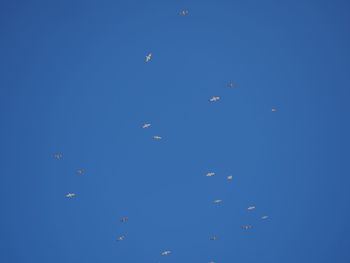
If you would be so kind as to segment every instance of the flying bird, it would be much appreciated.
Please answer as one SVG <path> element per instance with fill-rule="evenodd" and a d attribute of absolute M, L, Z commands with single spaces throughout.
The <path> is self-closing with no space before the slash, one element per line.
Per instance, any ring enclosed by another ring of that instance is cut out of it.
<path fill-rule="evenodd" d="M 274 107 L 270 110 L 273 112 L 277 112 L 277 108 Z"/>
<path fill-rule="evenodd" d="M 246 209 L 249 211 L 251 211 L 255 209 L 257 207 L 253 206 L 250 206 Z"/>
<path fill-rule="evenodd" d="M 179 13 L 180 16 L 187 16 L 189 13 L 189 11 L 187 10 L 181 10 Z"/>
<path fill-rule="evenodd" d="M 119 220 L 123 223 L 124 223 L 128 221 L 128 217 L 126 215 L 125 217 L 123 217 Z"/>
<path fill-rule="evenodd" d="M 163 138 L 159 136 L 154 136 L 152 137 L 156 140 L 161 140 Z"/>
<path fill-rule="evenodd" d="M 214 204 L 218 204 L 223 202 L 222 201 L 221 199 L 217 199 L 213 201 Z"/>
<path fill-rule="evenodd" d="M 211 235 L 210 240 L 214 241 L 218 239 L 218 237 L 216 236 L 212 236 Z"/>
<path fill-rule="evenodd" d="M 233 177 L 234 176 L 231 175 L 227 176 L 227 180 L 229 180 L 229 181 L 233 179 Z"/>
<path fill-rule="evenodd" d="M 150 127 L 152 125 L 150 123 L 146 123 L 144 124 L 143 124 L 142 128 L 145 129 Z"/>
<path fill-rule="evenodd" d="M 163 256 L 167 256 L 171 254 L 171 251 L 167 250 L 165 251 L 164 251 L 160 254 Z"/>
<path fill-rule="evenodd" d="M 237 85 L 233 82 L 229 82 L 227 86 L 230 88 L 235 88 L 236 86 Z"/>
<path fill-rule="evenodd" d="M 61 153 L 54 153 L 53 156 L 55 159 L 59 160 L 63 158 L 63 154 Z"/>
<path fill-rule="evenodd" d="M 213 172 L 209 172 L 205 175 L 208 177 L 216 176 L 215 175 L 215 173 Z"/>
<path fill-rule="evenodd" d="M 117 241 L 123 241 L 125 239 L 125 235 L 122 235 L 117 237 Z"/>
<path fill-rule="evenodd" d="M 72 198 L 76 196 L 76 194 L 74 193 L 70 193 L 66 194 L 67 199 L 68 198 Z"/>
<path fill-rule="evenodd" d="M 84 175 L 85 173 L 85 169 L 79 169 L 75 172 L 79 175 Z"/>
<path fill-rule="evenodd" d="M 241 227 L 245 230 L 251 229 L 253 227 L 250 225 L 244 225 Z"/>
<path fill-rule="evenodd" d="M 263 216 L 260 218 L 264 220 L 269 218 L 268 217 L 267 215 L 266 215 L 264 216 Z"/>
<path fill-rule="evenodd" d="M 145 59 L 146 63 L 150 61 L 152 57 L 152 53 L 148 53 L 150 54 L 146 55 L 146 61 Z"/>
<path fill-rule="evenodd" d="M 219 96 L 214 96 L 210 98 L 209 101 L 211 102 L 215 102 L 221 99 L 220 98 Z"/>

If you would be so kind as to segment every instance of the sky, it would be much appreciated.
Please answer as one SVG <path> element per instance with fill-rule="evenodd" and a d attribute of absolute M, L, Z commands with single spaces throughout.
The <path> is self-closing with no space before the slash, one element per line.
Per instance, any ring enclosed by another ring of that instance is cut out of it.
<path fill-rule="evenodd" d="M 0 5 L 0 221 L 0 262 L 12 263 L 135 262 L 173 263 L 178 262 L 267 262 L 271 263 L 350 262 L 348 247 L 350 242 L 349 179 L 350 47 L 350 2 L 343 0 L 304 0 L 284 1 L 272 0 L 220 1 L 100 0 L 27 1 L 1 0 Z M 183 8 L 189 11 L 188 17 L 178 15 Z M 213 104 L 208 101 L 214 95 L 221 99 Z M 145 56 L 150 53 L 153 59 L 145 64 Z M 160 256 L 165 249 L 173 252 L 168 256 Z M 224 201 L 219 206 L 212 203 L 216 198 Z M 144 122 L 153 124 L 147 129 L 141 129 Z M 56 160 L 53 153 L 62 153 L 62 159 Z M 66 193 L 76 193 L 75 198 L 66 198 Z M 77 175 L 77 169 L 85 169 L 84 175 Z M 227 88 L 230 81 L 236 83 L 235 88 Z M 129 218 L 128 222 L 119 222 L 124 215 Z M 206 177 L 207 172 L 216 172 L 214 177 Z M 123 241 L 116 241 L 120 235 L 126 235 Z M 153 140 L 154 135 L 162 136 L 162 140 Z M 252 212 L 246 209 L 251 205 L 256 207 Z M 245 225 L 252 225 L 251 229 L 241 229 Z M 219 240 L 209 240 L 215 234 Z"/>

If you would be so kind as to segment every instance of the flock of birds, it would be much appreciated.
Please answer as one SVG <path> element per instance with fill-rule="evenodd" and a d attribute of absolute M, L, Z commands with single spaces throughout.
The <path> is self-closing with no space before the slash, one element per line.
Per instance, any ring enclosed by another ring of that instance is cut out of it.
<path fill-rule="evenodd" d="M 209 100 L 210 103 L 214 103 L 220 100 L 220 96 L 212 96 Z M 53 157 L 57 160 L 60 160 L 64 157 L 62 153 L 54 153 Z M 179 16 L 189 16 L 189 10 L 183 10 L 179 12 Z M 65 196 L 66 198 L 71 199 L 76 197 L 76 193 L 69 192 Z M 170 250 L 165 250 L 160 253 L 161 256 L 168 256 L 173 252 Z M 148 63 L 152 60 L 152 53 L 148 53 L 145 58 L 145 62 Z M 214 205 L 219 205 L 224 201 L 220 199 L 216 199 L 212 201 Z M 142 126 L 143 129 L 147 129 L 151 128 L 152 124 L 150 123 L 144 123 Z M 85 175 L 85 169 L 78 169 L 76 172 L 77 175 Z M 126 223 L 129 219 L 126 215 L 120 219 L 120 223 Z M 124 234 L 117 237 L 117 241 L 124 241 L 126 237 Z M 230 88 L 235 88 L 237 85 L 233 82 L 229 82 L 227 86 Z M 250 225 L 243 225 L 241 229 L 248 230 L 254 226 Z M 209 172 L 204 176 L 208 177 L 212 177 L 216 175 L 215 172 Z M 256 207 L 253 205 L 248 207 L 247 206 L 247 211 L 254 211 Z M 154 135 L 153 138 L 155 140 L 160 140 L 163 138 L 158 135 Z M 210 237 L 210 240 L 215 241 L 219 238 L 215 235 Z M 229 181 L 233 181 L 233 176 L 228 174 L 227 179 Z M 265 220 L 269 218 L 267 215 L 263 215 L 260 219 Z M 271 112 L 277 112 L 277 107 L 272 107 Z M 208 263 L 215 263 L 215 261 L 211 261 Z"/>

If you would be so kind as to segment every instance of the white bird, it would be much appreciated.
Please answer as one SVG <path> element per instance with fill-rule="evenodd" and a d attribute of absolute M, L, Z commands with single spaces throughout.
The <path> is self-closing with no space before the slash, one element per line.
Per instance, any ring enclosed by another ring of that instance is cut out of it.
<path fill-rule="evenodd" d="M 214 204 L 218 204 L 223 202 L 222 201 L 221 199 L 217 199 L 213 201 Z"/>
<path fill-rule="evenodd" d="M 188 10 L 181 10 L 179 13 L 180 16 L 187 16 L 189 14 Z"/>
<path fill-rule="evenodd" d="M 221 99 L 220 98 L 219 96 L 214 96 L 210 98 L 209 101 L 211 102 L 215 102 Z"/>
<path fill-rule="evenodd" d="M 232 177 L 234 176 L 231 175 L 227 176 L 227 178 L 228 180 L 232 180 L 234 178 Z"/>
<path fill-rule="evenodd" d="M 253 206 L 250 206 L 246 209 L 249 211 L 251 211 L 255 209 L 257 207 Z"/>
<path fill-rule="evenodd" d="M 156 140 L 161 140 L 163 138 L 159 136 L 154 136 L 152 137 Z"/>
<path fill-rule="evenodd" d="M 214 241 L 218 239 L 218 237 L 216 236 L 212 236 L 211 235 L 210 240 Z"/>
<path fill-rule="evenodd" d="M 277 108 L 274 107 L 270 110 L 273 112 L 277 112 Z"/>
<path fill-rule="evenodd" d="M 78 175 L 82 175 L 85 174 L 85 169 L 78 169 L 77 172 Z"/>
<path fill-rule="evenodd" d="M 54 152 L 53 157 L 58 160 L 62 159 L 63 156 L 62 153 L 55 153 Z"/>
<path fill-rule="evenodd" d="M 264 219 L 268 219 L 268 216 L 264 215 L 266 216 L 262 216 L 261 219 L 266 220 Z"/>
<path fill-rule="evenodd" d="M 68 198 L 72 198 L 76 196 L 76 194 L 74 193 L 70 193 L 66 194 L 67 199 Z"/>
<path fill-rule="evenodd" d="M 253 227 L 250 225 L 243 225 L 242 228 L 246 230 L 250 229 Z"/>
<path fill-rule="evenodd" d="M 213 172 L 209 172 L 205 175 L 208 177 L 216 176 L 215 175 L 215 173 Z"/>
<path fill-rule="evenodd" d="M 146 63 L 150 61 L 152 57 L 152 53 L 148 53 L 150 54 L 146 55 L 146 61 L 145 59 Z"/>
<path fill-rule="evenodd" d="M 236 84 L 232 82 L 229 82 L 228 85 L 229 88 L 233 88 L 236 87 Z"/>
<path fill-rule="evenodd" d="M 117 237 L 117 241 L 123 241 L 125 239 L 125 235 L 120 235 L 122 236 Z"/>
<path fill-rule="evenodd" d="M 167 250 L 165 252 L 164 250 L 161 254 L 162 256 L 166 256 L 171 254 L 171 251 Z"/>
<path fill-rule="evenodd" d="M 143 124 L 142 128 L 145 129 L 150 127 L 152 125 L 150 123 L 146 123 L 144 124 Z"/>

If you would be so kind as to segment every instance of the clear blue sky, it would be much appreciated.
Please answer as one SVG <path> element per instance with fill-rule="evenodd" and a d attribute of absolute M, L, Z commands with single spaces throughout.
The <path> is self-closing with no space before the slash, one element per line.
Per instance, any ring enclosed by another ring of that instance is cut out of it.
<path fill-rule="evenodd" d="M 350 5 L 348 1 L 295 0 L 201 1 L 119 0 L 109 1 L 24 1 L 2 0 L 0 6 L 0 122 L 0 263 L 69 263 L 206 262 L 227 263 L 231 262 L 308 263 L 350 262 L 349 192 L 350 34 Z M 212 96 L 220 96 L 221 100 L 213 105 L 207 101 Z M 56 152 L 63 152 L 63 160 L 55 160 L 51 155 Z M 180 9 L 189 9 L 189 17 L 178 16 Z M 217 207 L 212 204 L 213 199 L 223 199 L 223 204 Z M 167 249 L 173 252 L 169 257 L 161 257 L 160 253 Z M 239 86 L 230 90 L 226 85 L 231 80 Z M 67 192 L 77 193 L 76 199 L 66 199 Z M 145 121 L 153 124 L 148 130 L 140 127 Z M 84 176 L 75 175 L 78 168 L 87 170 Z M 129 223 L 119 223 L 121 216 L 129 216 Z M 117 235 L 127 235 L 123 242 L 116 242 Z M 250 224 L 254 227 L 246 232 L 240 226 Z M 145 57 L 151 51 L 153 59 L 146 64 Z M 211 170 L 217 175 L 211 178 L 203 176 Z M 153 135 L 163 136 L 161 141 L 153 141 Z M 257 207 L 249 213 L 246 208 L 252 204 Z M 213 234 L 220 238 L 213 242 L 208 239 Z M 270 215 L 268 221 L 259 219 L 264 214 Z M 225 179 L 231 173 L 234 177 L 231 183 Z M 278 112 L 270 112 L 273 106 L 277 107 Z"/>

